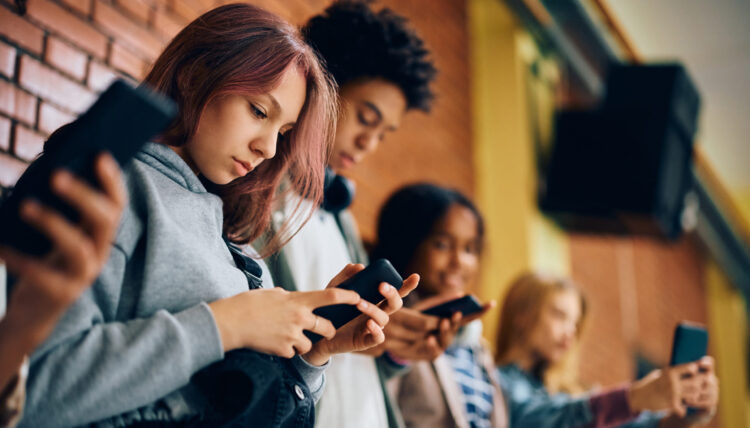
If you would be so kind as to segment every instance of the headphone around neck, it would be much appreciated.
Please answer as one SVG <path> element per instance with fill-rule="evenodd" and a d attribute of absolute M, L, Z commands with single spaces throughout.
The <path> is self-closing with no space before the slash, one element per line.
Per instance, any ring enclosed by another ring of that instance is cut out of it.
<path fill-rule="evenodd" d="M 355 187 L 352 181 L 341 175 L 336 174 L 330 167 L 326 167 L 325 171 L 324 192 L 324 198 L 322 206 L 323 209 L 333 214 L 336 214 L 350 206 L 355 195 Z"/>

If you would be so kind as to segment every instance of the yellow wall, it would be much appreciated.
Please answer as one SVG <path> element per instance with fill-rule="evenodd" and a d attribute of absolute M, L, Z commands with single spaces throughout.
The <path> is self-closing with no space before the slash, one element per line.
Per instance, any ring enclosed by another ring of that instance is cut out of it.
<path fill-rule="evenodd" d="M 708 293 L 709 319 L 711 353 L 716 356 L 716 368 L 720 383 L 720 394 L 719 413 L 723 427 L 750 427 L 750 397 L 748 397 L 747 342 L 747 316 L 743 299 L 739 292 L 727 280 L 719 268 L 713 261 L 709 261 L 706 271 L 706 281 Z"/>
<path fill-rule="evenodd" d="M 742 189 L 736 189 L 731 192 L 734 200 L 737 204 L 741 215 L 745 221 L 745 223 L 750 229 L 750 188 L 746 188 Z"/>
<path fill-rule="evenodd" d="M 567 274 L 569 263 L 564 235 L 539 215 L 535 200 L 536 171 L 527 110 L 525 78 L 527 65 L 536 56 L 536 51 L 528 36 L 520 28 L 504 5 L 496 0 L 470 0 L 468 13 L 471 51 L 475 182 L 475 197 L 486 219 L 487 227 L 487 250 L 482 266 L 482 282 L 479 293 L 483 300 L 500 300 L 505 288 L 514 276 L 527 269 L 540 269 Z M 497 309 L 485 317 L 485 336 L 493 342 L 499 313 Z M 551 104 L 553 98 L 550 93 L 545 99 Z"/>

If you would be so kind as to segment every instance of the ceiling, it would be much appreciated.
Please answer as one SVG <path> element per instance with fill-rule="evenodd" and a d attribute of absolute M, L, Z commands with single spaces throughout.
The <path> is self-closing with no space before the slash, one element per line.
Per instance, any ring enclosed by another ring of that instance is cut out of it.
<path fill-rule="evenodd" d="M 704 151 L 723 180 L 731 190 L 743 192 L 750 188 L 750 24 L 750 0 L 609 0 L 607 3 L 640 54 L 647 61 L 673 60 L 678 59 L 684 63 L 699 89 L 703 100 L 698 139 Z"/>

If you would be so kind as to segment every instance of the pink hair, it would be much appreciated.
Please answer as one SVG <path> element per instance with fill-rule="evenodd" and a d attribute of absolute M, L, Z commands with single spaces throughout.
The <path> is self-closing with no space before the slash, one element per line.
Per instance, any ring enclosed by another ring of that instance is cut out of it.
<path fill-rule="evenodd" d="M 216 8 L 200 16 L 181 31 L 158 58 L 144 82 L 175 100 L 180 106 L 180 115 L 158 141 L 177 147 L 184 144 L 194 135 L 204 108 L 213 98 L 227 94 L 248 95 L 266 93 L 277 86 L 284 71 L 291 66 L 296 66 L 306 79 L 306 99 L 295 127 L 278 143 L 275 157 L 265 161 L 249 175 L 222 186 L 208 186 L 224 200 L 224 232 L 235 243 L 248 243 L 261 235 L 268 227 L 274 203 L 284 197 L 276 192 L 285 173 L 290 179 L 289 191 L 294 191 L 318 205 L 322 199 L 324 169 L 330 142 L 335 131 L 336 111 L 335 84 L 328 78 L 310 47 L 303 41 L 295 28 L 279 17 L 258 7 L 247 4 L 232 4 Z M 301 214 L 298 205 L 291 217 L 277 234 L 270 239 L 261 253 L 265 256 L 277 250 L 289 236 L 289 224 L 302 224 L 294 220 Z"/>

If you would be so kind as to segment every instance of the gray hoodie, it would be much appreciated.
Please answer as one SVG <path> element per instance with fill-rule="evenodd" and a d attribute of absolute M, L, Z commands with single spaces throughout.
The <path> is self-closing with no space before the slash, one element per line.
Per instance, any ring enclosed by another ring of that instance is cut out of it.
<path fill-rule="evenodd" d="M 23 427 L 74 426 L 98 421 L 103 426 L 117 426 L 129 422 L 162 418 L 177 419 L 191 415 L 195 404 L 188 382 L 193 374 L 207 365 L 223 358 L 223 348 L 214 318 L 206 303 L 248 291 L 247 279 L 236 266 L 222 238 L 222 202 L 218 196 L 208 192 L 186 163 L 167 146 L 149 142 L 123 172 L 129 198 L 109 259 L 95 283 L 68 310 L 53 333 L 32 357 Z M 311 366 L 297 356 L 295 364 L 316 398 L 322 393 L 324 368 Z"/>

